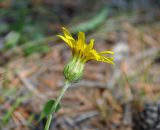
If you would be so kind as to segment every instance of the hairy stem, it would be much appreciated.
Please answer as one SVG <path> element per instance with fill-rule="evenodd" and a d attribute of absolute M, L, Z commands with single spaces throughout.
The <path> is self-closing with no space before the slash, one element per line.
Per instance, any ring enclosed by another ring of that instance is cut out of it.
<path fill-rule="evenodd" d="M 68 81 L 66 81 L 64 86 L 61 91 L 55 102 L 54 106 L 52 108 L 53 113 L 48 116 L 47 121 L 45 127 L 45 129 L 43 130 L 49 130 L 49 129 L 51 122 L 52 118 L 52 114 L 54 114 L 59 103 L 63 96 L 65 92 L 69 86 L 70 85 Z"/>

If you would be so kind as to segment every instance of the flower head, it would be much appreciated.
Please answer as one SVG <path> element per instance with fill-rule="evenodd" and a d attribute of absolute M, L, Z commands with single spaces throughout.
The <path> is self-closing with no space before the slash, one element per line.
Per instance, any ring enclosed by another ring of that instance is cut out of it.
<path fill-rule="evenodd" d="M 114 54 L 114 52 L 110 51 L 106 51 L 98 52 L 93 48 L 94 44 L 94 39 L 91 39 L 88 45 L 85 40 L 85 36 L 84 32 L 79 32 L 78 34 L 78 38 L 79 39 L 75 40 L 67 29 L 63 27 L 64 36 L 62 35 L 58 35 L 62 40 L 66 42 L 68 46 L 72 49 L 72 53 L 73 57 L 71 61 L 65 68 L 64 71 L 65 78 L 70 81 L 75 81 L 79 79 L 82 76 L 85 62 L 89 61 L 90 60 L 102 61 L 103 62 L 114 64 L 113 59 L 112 57 L 106 57 L 103 55 L 108 54 Z"/>

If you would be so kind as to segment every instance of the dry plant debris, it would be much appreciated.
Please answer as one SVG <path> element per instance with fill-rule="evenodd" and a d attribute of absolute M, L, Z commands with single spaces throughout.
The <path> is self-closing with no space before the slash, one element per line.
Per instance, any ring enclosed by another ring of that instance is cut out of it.
<path fill-rule="evenodd" d="M 130 23 L 120 21 L 121 29 L 124 36 L 121 36 L 122 40 L 128 47 L 127 54 L 123 55 L 123 49 L 118 53 L 122 54 L 122 58 L 116 64 L 115 68 L 109 68 L 109 65 L 94 62 L 88 63 L 83 80 L 79 83 L 75 84 L 75 87 L 71 87 L 62 100 L 62 109 L 57 114 L 52 127 L 55 130 L 108 130 L 132 130 L 132 111 L 141 109 L 144 102 L 148 100 L 157 101 L 160 96 L 160 89 L 159 87 L 160 81 L 159 77 L 160 73 L 160 69 L 159 62 L 155 62 L 155 58 L 160 53 L 160 35 L 159 30 L 155 27 L 144 26 L 143 29 Z M 44 104 L 47 99 L 55 98 L 62 87 L 64 78 L 62 75 L 64 65 L 70 54 L 68 49 L 59 43 L 52 46 L 50 52 L 44 55 L 34 54 L 26 58 L 20 56 L 19 59 L 14 58 L 7 66 L 6 68 L 0 68 L 0 94 L 1 92 L 0 100 L 1 104 L 0 109 L 0 119 L 3 119 L 4 115 L 10 110 L 19 97 L 21 100 L 9 116 L 8 126 L 6 126 L 0 123 L 0 127 L 6 130 L 43 130 L 44 121 L 36 122 Z M 112 31 L 98 32 L 94 35 L 106 34 L 101 39 L 101 46 L 95 46 L 99 49 L 109 47 L 114 48 L 120 41 L 119 39 L 114 37 L 121 35 L 113 29 Z"/>

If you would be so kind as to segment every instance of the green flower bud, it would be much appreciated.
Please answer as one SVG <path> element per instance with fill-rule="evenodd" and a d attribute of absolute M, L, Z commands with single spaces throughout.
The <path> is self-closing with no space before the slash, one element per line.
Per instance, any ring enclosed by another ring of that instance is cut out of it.
<path fill-rule="evenodd" d="M 78 81 L 82 76 L 83 74 L 84 67 L 84 63 L 82 59 L 76 56 L 74 56 L 70 62 L 66 65 L 64 69 L 64 73 L 65 79 L 69 81 L 71 83 Z"/>

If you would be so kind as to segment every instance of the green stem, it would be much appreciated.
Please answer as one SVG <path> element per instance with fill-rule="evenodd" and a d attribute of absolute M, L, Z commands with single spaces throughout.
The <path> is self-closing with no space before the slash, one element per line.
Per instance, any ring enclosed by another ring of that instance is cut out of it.
<path fill-rule="evenodd" d="M 45 130 L 49 130 L 49 129 L 51 122 L 52 118 L 52 114 L 51 113 L 47 119 L 46 125 L 45 126 Z"/>
<path fill-rule="evenodd" d="M 69 86 L 70 85 L 68 81 L 66 81 L 64 86 L 61 91 L 55 102 L 54 106 L 52 107 L 53 113 L 48 116 L 47 121 L 45 127 L 45 129 L 43 130 L 49 130 L 49 129 L 51 122 L 52 118 L 52 114 L 54 114 L 57 107 L 65 92 Z"/>

